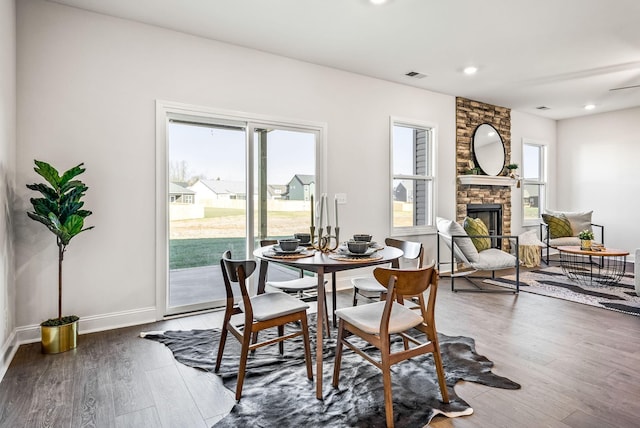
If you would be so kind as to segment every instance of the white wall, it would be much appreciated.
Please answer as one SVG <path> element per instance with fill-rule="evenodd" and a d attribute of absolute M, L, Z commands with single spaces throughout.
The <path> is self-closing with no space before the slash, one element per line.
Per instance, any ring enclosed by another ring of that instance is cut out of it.
<path fill-rule="evenodd" d="M 63 169 L 84 161 L 88 171 L 82 177 L 89 186 L 85 205 L 95 213 L 87 221 L 96 228 L 77 237 L 67 251 L 64 265 L 65 313 L 75 313 L 85 320 L 80 329 L 104 328 L 123 323 L 143 322 L 155 316 L 154 240 L 155 236 L 155 99 L 159 99 L 328 124 L 328 193 L 348 193 L 348 203 L 340 213 L 344 236 L 359 231 L 368 231 L 378 238 L 389 235 L 389 116 L 394 116 L 438 123 L 440 177 L 439 214 L 454 217 L 455 102 L 452 97 L 258 52 L 163 29 L 83 11 L 48 2 L 25 0 L 18 3 L 18 120 L 19 138 L 17 187 L 23 209 L 27 207 L 28 193 L 23 184 L 38 180 L 32 169 L 33 158 L 43 159 Z M 25 336 L 33 335 L 39 322 L 55 314 L 56 249 L 53 237 L 40 225 L 21 216 L 18 226 L 17 322 Z"/>
<path fill-rule="evenodd" d="M 522 176 L 522 155 L 523 139 L 532 140 L 537 142 L 546 144 L 548 164 L 547 177 L 548 182 L 547 191 L 547 207 L 553 208 L 557 206 L 556 175 L 556 159 L 558 147 L 556 136 L 557 132 L 557 122 L 554 120 L 540 117 L 529 114 L 516 111 L 512 111 L 511 116 L 511 163 L 517 163 L 520 167 L 517 172 Z M 520 233 L 524 230 L 523 221 L 522 198 L 522 188 L 512 187 L 512 233 Z"/>
<path fill-rule="evenodd" d="M 636 177 L 640 155 L 640 107 L 615 112 L 591 115 L 579 118 L 558 121 L 558 127 L 557 190 L 557 209 L 574 210 L 593 210 L 593 222 L 605 225 L 605 243 L 607 247 L 624 249 L 631 252 L 640 246 L 640 228 L 635 227 L 635 218 L 640 207 L 640 182 Z"/>
<path fill-rule="evenodd" d="M 0 0 L 0 380 L 15 350 L 15 302 L 14 253 L 12 223 L 12 213 L 14 201 L 14 188 L 16 133 L 16 47 L 15 4 L 14 0 Z"/>
<path fill-rule="evenodd" d="M 37 324 L 56 313 L 56 246 L 53 238 L 45 228 L 22 215 L 28 204 L 29 193 L 23 185 L 39 180 L 33 171 L 33 158 L 47 160 L 62 170 L 84 161 L 87 171 L 82 177 L 89 186 L 85 205 L 95 213 L 87 221 L 96 228 L 77 237 L 67 251 L 64 264 L 65 313 L 81 316 L 81 332 L 155 320 L 155 103 L 157 99 L 296 120 L 328 124 L 328 194 L 347 193 L 348 203 L 341 211 L 341 226 L 344 236 L 365 230 L 380 238 L 389 235 L 389 116 L 438 124 L 438 190 L 437 215 L 455 218 L 455 97 L 448 96 L 225 44 L 147 25 L 96 14 L 40 0 L 21 0 L 18 4 L 18 122 L 17 185 L 19 214 L 16 218 L 17 272 L 16 321 L 21 340 L 38 339 Z M 518 120 L 512 125 L 512 137 L 518 137 L 543 127 L 546 131 L 525 136 L 547 138 L 548 121 L 513 113 Z M 427 246 L 426 260 L 435 259 L 435 235 L 420 237 Z"/>

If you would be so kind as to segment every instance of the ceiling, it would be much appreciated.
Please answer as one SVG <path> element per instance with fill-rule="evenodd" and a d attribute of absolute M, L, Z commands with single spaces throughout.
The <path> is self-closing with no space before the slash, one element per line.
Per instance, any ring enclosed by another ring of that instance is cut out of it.
<path fill-rule="evenodd" d="M 640 0 L 390 0 L 384 5 L 374 5 L 364 0 L 53 0 L 58 3 L 141 22 L 322 65 L 446 94 L 468 98 L 553 119 L 562 119 L 640 106 Z M 478 72 L 471 76 L 463 74 L 463 68 L 471 65 L 478 67 Z M 411 70 L 427 76 L 419 79 L 405 76 Z M 588 111 L 583 108 L 588 104 L 595 104 L 595 109 Z"/>

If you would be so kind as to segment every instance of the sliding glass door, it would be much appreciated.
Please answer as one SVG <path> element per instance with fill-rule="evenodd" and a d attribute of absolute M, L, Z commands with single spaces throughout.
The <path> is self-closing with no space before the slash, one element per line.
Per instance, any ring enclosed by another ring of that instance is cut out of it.
<path fill-rule="evenodd" d="M 261 239 L 275 239 L 299 232 L 308 232 L 310 213 L 310 196 L 315 193 L 317 160 L 320 130 L 296 126 L 242 121 L 217 120 L 210 117 L 169 116 L 166 124 L 167 146 L 167 217 L 166 233 L 167 259 L 165 316 L 223 306 L 226 298 L 219 263 L 222 253 L 229 249 L 236 258 L 249 257 Z M 286 271 L 273 273 L 283 278 L 290 274 Z"/>

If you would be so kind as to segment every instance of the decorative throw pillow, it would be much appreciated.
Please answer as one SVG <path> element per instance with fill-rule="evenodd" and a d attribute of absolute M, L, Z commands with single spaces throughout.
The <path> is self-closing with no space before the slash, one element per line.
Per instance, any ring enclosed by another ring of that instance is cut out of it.
<path fill-rule="evenodd" d="M 477 250 L 473 244 L 470 238 L 457 238 L 455 241 L 454 251 L 459 250 L 468 261 L 472 263 L 477 263 L 479 260 L 479 255 Z M 449 237 L 456 236 L 463 236 L 467 234 L 463 227 L 459 224 L 451 220 L 438 217 L 437 220 L 437 228 L 440 233 Z"/>
<path fill-rule="evenodd" d="M 547 213 L 556 216 L 563 214 L 568 220 L 571 225 L 572 231 L 573 231 L 572 236 L 576 236 L 583 230 L 587 230 L 592 231 L 592 215 L 593 211 L 577 212 L 566 212 L 558 211 L 546 210 Z"/>
<path fill-rule="evenodd" d="M 542 217 L 545 223 L 548 225 L 550 238 L 553 239 L 564 237 L 569 237 L 573 236 L 572 228 L 570 222 L 564 214 L 560 214 L 556 216 L 549 214 L 542 214 Z"/>
<path fill-rule="evenodd" d="M 490 238 L 474 238 L 473 235 L 480 235 L 485 236 L 490 234 L 487 227 L 481 219 L 477 218 L 466 217 L 463 222 L 463 226 L 468 235 L 470 235 L 472 241 L 474 245 L 479 252 L 487 249 L 491 248 L 491 242 Z"/>

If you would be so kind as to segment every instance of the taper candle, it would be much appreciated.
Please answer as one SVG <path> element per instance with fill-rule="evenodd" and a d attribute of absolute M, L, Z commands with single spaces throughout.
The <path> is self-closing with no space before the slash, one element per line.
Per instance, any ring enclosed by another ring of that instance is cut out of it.
<path fill-rule="evenodd" d="M 338 216 L 338 199 L 336 194 L 335 199 L 335 226 L 336 228 L 339 227 Z"/>
<path fill-rule="evenodd" d="M 313 193 L 310 197 L 311 209 L 311 227 L 314 227 L 314 200 Z"/>
<path fill-rule="evenodd" d="M 330 210 L 328 204 L 328 196 L 329 195 L 325 194 L 325 202 L 327 214 L 327 226 L 330 226 L 331 224 L 331 215 Z"/>
<path fill-rule="evenodd" d="M 324 205 L 323 200 L 324 202 L 324 194 L 321 194 L 320 207 L 319 223 L 318 226 L 319 228 L 323 228 L 323 219 Z"/>

